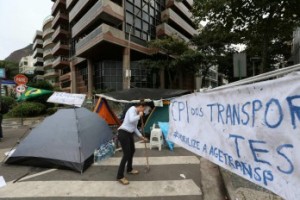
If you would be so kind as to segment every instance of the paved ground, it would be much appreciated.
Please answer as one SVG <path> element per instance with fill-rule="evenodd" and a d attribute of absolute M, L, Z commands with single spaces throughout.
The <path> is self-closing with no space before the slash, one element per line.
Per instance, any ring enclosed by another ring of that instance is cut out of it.
<path fill-rule="evenodd" d="M 142 173 L 137 176 L 128 176 L 130 182 L 129 186 L 120 185 L 115 179 L 118 164 L 122 154 L 119 151 L 115 156 L 96 165 L 91 166 L 88 170 L 81 175 L 75 172 L 66 170 L 46 169 L 32 167 L 5 165 L 0 165 L 0 176 L 4 177 L 8 185 L 0 189 L 0 199 L 18 199 L 50 200 L 75 199 L 81 200 L 100 199 L 134 199 L 138 198 L 148 200 L 156 199 L 175 200 L 223 200 L 227 199 L 236 200 L 282 200 L 278 196 L 252 183 L 233 174 L 226 170 L 221 169 L 212 163 L 178 147 L 172 152 L 165 148 L 161 151 L 154 149 L 148 151 L 150 158 L 150 172 L 145 174 L 146 159 L 144 156 L 144 151 L 143 144 L 137 143 L 137 149 L 134 164 Z M 33 118 L 21 120 L 17 119 L 4 120 L 3 126 L 5 139 L 0 144 L 0 162 L 4 157 L 4 153 L 11 149 L 30 132 L 30 128 L 41 122 L 44 118 Z M 29 174 L 17 182 L 12 182 L 26 174 Z"/>
<path fill-rule="evenodd" d="M 140 143 L 136 143 L 137 150 L 135 155 L 134 164 L 141 173 L 137 176 L 129 175 L 130 185 L 124 186 L 118 183 L 115 178 L 118 166 L 122 153 L 117 151 L 116 155 L 89 168 L 82 174 L 68 170 L 46 169 L 32 167 L 8 165 L 0 165 L 0 176 L 4 176 L 7 186 L 0 188 L 0 199 L 33 199 L 38 200 L 53 199 L 57 200 L 64 199 L 100 199 L 136 199 L 155 200 L 159 199 L 174 200 L 221 200 L 226 199 L 224 194 L 223 185 L 221 184 L 219 170 L 215 165 L 209 166 L 209 162 L 181 148 L 176 147 L 173 152 L 165 148 L 160 151 L 157 149 L 148 150 L 150 166 L 150 171 L 145 173 L 146 162 L 144 144 Z M 8 124 L 4 129 L 5 138 L 0 144 L 0 160 L 4 159 L 4 153 L 8 151 L 30 131 L 27 126 L 15 125 L 10 128 Z M 28 175 L 14 183 L 14 181 L 26 174 Z"/>

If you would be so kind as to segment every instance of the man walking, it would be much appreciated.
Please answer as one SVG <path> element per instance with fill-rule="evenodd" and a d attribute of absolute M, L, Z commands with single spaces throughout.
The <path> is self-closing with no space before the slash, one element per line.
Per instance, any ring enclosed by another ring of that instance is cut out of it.
<path fill-rule="evenodd" d="M 125 166 L 127 163 L 127 170 L 126 168 L 127 173 L 135 175 L 139 173 L 139 171 L 135 169 L 133 169 L 132 165 L 133 157 L 135 150 L 134 137 L 134 133 L 140 138 L 144 140 L 145 141 L 147 140 L 140 132 L 137 127 L 139 121 L 143 116 L 144 115 L 145 104 L 142 100 L 134 106 L 131 106 L 126 113 L 125 116 L 124 120 L 121 126 L 119 127 L 118 132 L 118 139 L 120 142 L 123 152 L 123 156 L 120 163 L 117 176 L 117 180 L 122 184 L 128 186 L 129 182 L 125 176 L 124 177 Z"/>

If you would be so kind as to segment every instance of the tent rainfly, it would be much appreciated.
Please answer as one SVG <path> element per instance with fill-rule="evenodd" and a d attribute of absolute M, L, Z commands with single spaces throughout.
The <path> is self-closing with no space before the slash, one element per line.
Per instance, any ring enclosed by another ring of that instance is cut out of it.
<path fill-rule="evenodd" d="M 103 119 L 99 118 L 97 114 L 90 111 L 84 108 L 74 108 L 72 109 L 59 109 L 54 115 L 47 117 L 44 121 L 31 131 L 27 137 L 19 144 L 13 154 L 4 162 L 7 164 L 26 165 L 50 168 L 60 168 L 71 169 L 82 173 L 86 169 L 93 163 L 93 153 L 96 148 L 112 139 L 112 131 Z"/>

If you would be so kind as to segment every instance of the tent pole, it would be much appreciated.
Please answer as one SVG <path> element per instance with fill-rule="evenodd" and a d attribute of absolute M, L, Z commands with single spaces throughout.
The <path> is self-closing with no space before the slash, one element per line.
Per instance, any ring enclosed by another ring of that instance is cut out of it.
<path fill-rule="evenodd" d="M 75 115 L 76 122 L 77 132 L 78 139 L 79 149 L 79 159 L 80 163 L 82 162 L 81 151 L 81 143 L 79 129 L 78 122 L 78 118 L 76 108 L 74 104 L 73 107 Z M 81 166 L 81 167 L 80 171 L 82 176 L 83 173 L 83 166 Z"/>

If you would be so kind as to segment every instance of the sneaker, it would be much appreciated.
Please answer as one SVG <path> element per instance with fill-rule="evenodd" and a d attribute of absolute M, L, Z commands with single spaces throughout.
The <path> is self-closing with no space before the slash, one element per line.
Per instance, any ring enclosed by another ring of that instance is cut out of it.
<path fill-rule="evenodd" d="M 127 173 L 135 175 L 140 173 L 139 172 L 139 171 L 135 169 L 134 169 L 129 172 L 127 172 Z"/>
<path fill-rule="evenodd" d="M 129 182 L 124 176 L 122 179 L 118 179 L 119 182 L 124 185 L 128 185 L 129 183 Z"/>

